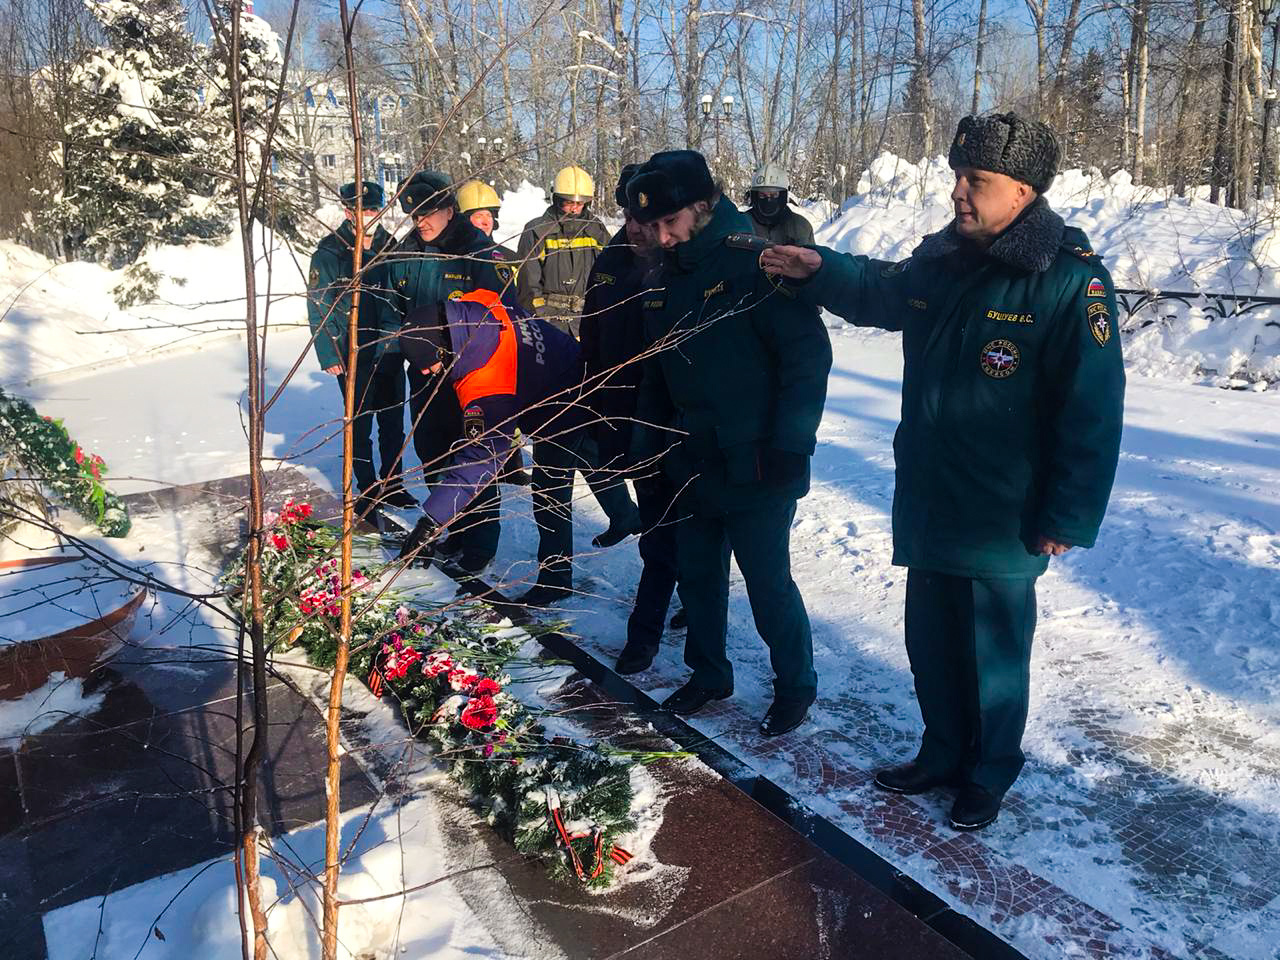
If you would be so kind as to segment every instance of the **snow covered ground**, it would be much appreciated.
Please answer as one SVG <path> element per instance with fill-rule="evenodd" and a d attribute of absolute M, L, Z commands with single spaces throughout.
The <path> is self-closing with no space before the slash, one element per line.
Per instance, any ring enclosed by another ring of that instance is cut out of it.
<path fill-rule="evenodd" d="M 1123 452 L 1112 506 L 1097 548 L 1069 553 L 1042 579 L 1027 767 L 999 824 L 980 838 L 993 857 L 1048 878 L 1073 897 L 1111 916 L 1136 937 L 1190 957 L 1206 942 L 1235 958 L 1270 957 L 1280 936 L 1280 895 L 1273 867 L 1280 841 L 1280 393 L 1227 392 L 1169 380 L 1135 377 L 1130 380 Z M 920 727 L 901 641 L 903 571 L 888 565 L 892 451 L 900 379 L 899 345 L 893 336 L 844 327 L 832 332 L 836 359 L 814 472 L 815 487 L 798 512 L 793 547 L 796 573 L 814 622 L 822 690 L 805 737 L 770 755 L 755 756 L 753 735 L 716 712 L 698 723 L 706 732 L 934 890 L 1037 957 L 1070 955 L 1045 945 L 1044 932 L 969 902 L 944 863 L 905 855 L 867 828 L 863 814 L 880 801 L 872 791 L 846 792 L 805 771 L 804 752 L 816 743 L 854 770 L 908 757 Z M 113 474 L 169 483 L 242 473 L 245 469 L 238 399 L 242 386 L 243 345 L 229 340 L 196 353 L 35 387 L 32 399 L 112 463 Z M 582 488 L 576 527 L 581 597 L 564 605 L 584 643 L 609 657 L 620 649 L 639 562 L 632 544 L 594 552 L 588 542 L 605 520 Z M 317 424 L 338 414 L 338 391 L 307 361 L 268 419 L 267 453 L 289 458 L 331 485 L 337 474 L 337 443 L 318 445 Z M 738 674 L 737 709 L 755 719 L 767 706 L 767 660 L 740 586 L 732 597 L 730 643 Z M 507 487 L 506 524 L 492 579 L 508 582 L 531 574 L 537 537 L 523 493 Z M 684 675 L 677 636 L 639 683 L 657 695 L 678 685 Z M 295 332 L 275 337 L 270 350 L 273 384 L 306 341 Z M 944 812 L 941 799 L 924 799 L 922 811 L 935 820 Z"/>
<path fill-rule="evenodd" d="M 1267 378 L 1279 372 L 1280 332 L 1268 310 L 1211 322 L 1204 312 L 1182 311 L 1126 337 L 1130 376 L 1122 457 L 1110 513 L 1096 549 L 1069 553 L 1042 579 L 1027 767 L 997 825 L 979 838 L 989 862 L 1049 879 L 1070 900 L 1112 918 L 1134 957 L 1150 956 L 1154 944 L 1180 957 L 1274 958 L 1280 937 L 1280 799 L 1280 390 L 1233 392 L 1205 388 L 1233 373 Z M 856 772 L 910 756 L 920 726 L 901 640 L 903 572 L 888 565 L 893 431 L 897 423 L 900 359 L 896 337 L 837 325 L 832 329 L 836 358 L 810 495 L 799 507 L 793 539 L 794 568 L 814 621 L 821 689 L 811 725 L 771 753 L 760 752 L 749 725 L 767 706 L 767 660 L 740 586 L 730 602 L 730 644 L 739 679 L 732 711 L 710 711 L 699 727 L 954 905 L 1040 959 L 1075 955 L 1066 920 L 1028 919 L 992 905 L 982 883 L 931 848 L 911 852 L 873 828 L 884 798 L 813 771 L 816 751 Z M 104 369 L 85 368 L 101 359 L 140 359 L 158 345 L 174 343 L 173 316 L 234 317 L 236 304 L 121 315 L 110 303 L 111 274 L 82 264 L 52 266 L 11 245 L 0 245 L 0 280 L 15 305 L 0 326 L 0 383 L 38 380 L 22 390 L 44 413 L 64 417 L 74 437 L 107 458 L 112 486 L 121 492 L 245 473 L 243 343 L 239 338 L 206 339 L 202 349 Z M 1054 205 L 1089 234 L 1121 285 L 1279 294 L 1270 228 L 1204 203 L 1068 172 L 1050 194 Z M 866 192 L 818 234 L 821 242 L 886 258 L 905 258 L 921 235 L 946 223 L 944 170 L 881 159 L 867 177 Z M 605 521 L 585 489 L 578 490 L 579 598 L 564 605 L 584 643 L 606 657 L 619 650 L 639 565 L 633 544 L 596 552 L 588 543 Z M 332 487 L 338 473 L 338 391 L 308 357 L 267 418 L 267 452 Z M 173 275 L 191 275 L 183 303 L 235 295 L 240 269 L 233 251 L 193 248 L 175 252 Z M 504 539 L 490 579 L 506 583 L 532 574 L 536 539 L 525 492 L 506 488 Z M 302 350 L 300 283 L 280 261 L 269 362 L 273 388 Z M 681 683 L 685 675 L 677 636 L 638 683 L 657 696 Z M 544 199 L 531 187 L 504 197 L 504 233 L 542 211 Z M 907 802 L 928 822 L 945 813 L 940 798 Z M 134 321 L 149 329 L 108 336 L 82 331 L 115 329 Z M 134 537 L 160 536 L 142 523 Z"/>
<path fill-rule="evenodd" d="M 405 956 L 458 960 L 503 956 L 481 922 L 446 881 L 400 897 L 396 892 L 433 881 L 452 872 L 439 833 L 439 813 L 428 796 L 398 807 L 349 811 L 343 815 L 342 849 L 351 851 L 339 881 L 339 898 L 371 902 L 346 906 L 340 911 L 338 956 L 344 959 Z M 53 911 L 44 917 L 49 960 L 128 960 L 135 957 L 188 957 L 203 960 L 231 960 L 242 955 L 233 864 L 229 856 Z M 264 902 L 268 904 L 268 936 L 274 956 L 289 960 L 320 956 L 314 921 L 322 912 L 315 885 L 299 883 L 299 876 L 270 859 L 263 859 Z M 324 829 L 322 824 L 293 831 L 277 840 L 289 858 L 312 872 L 324 869 Z"/>

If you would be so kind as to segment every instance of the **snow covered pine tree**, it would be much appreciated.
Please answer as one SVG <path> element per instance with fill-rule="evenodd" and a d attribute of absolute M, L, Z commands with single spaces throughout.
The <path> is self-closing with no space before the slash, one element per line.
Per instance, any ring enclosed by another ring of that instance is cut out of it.
<path fill-rule="evenodd" d="M 211 112 L 204 106 L 205 71 L 187 23 L 187 12 L 182 0 L 85 0 L 102 26 L 109 44 L 90 53 L 75 69 L 72 83 L 82 91 L 77 112 L 66 124 L 61 195 L 54 198 L 47 220 L 66 256 L 92 259 L 116 268 L 134 262 L 150 242 L 175 243 L 220 239 L 229 235 L 230 194 L 217 176 L 230 165 L 220 162 L 225 148 Z"/>
<path fill-rule="evenodd" d="M 266 165 L 265 188 L 250 215 L 294 241 L 300 238 L 309 224 L 313 232 L 312 209 L 304 185 L 304 151 L 284 114 L 272 128 L 281 77 L 283 60 L 280 38 L 266 21 L 248 12 L 241 12 L 240 73 L 243 120 L 249 151 L 248 162 L 251 191 Z M 231 23 L 225 0 L 218 2 L 222 15 L 215 21 L 216 41 L 213 52 L 212 75 L 216 78 L 208 101 L 225 142 L 229 157 L 234 150 L 228 67 Z M 318 236 L 309 236 L 311 242 L 318 240 Z"/>

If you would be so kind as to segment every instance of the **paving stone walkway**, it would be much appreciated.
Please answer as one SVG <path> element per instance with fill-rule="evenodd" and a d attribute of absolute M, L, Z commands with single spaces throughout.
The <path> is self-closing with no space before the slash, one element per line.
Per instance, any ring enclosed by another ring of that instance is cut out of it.
<path fill-rule="evenodd" d="M 1189 747 L 1176 727 L 1153 735 L 1125 732 L 1122 718 L 1086 708 L 1073 711 L 1073 722 L 1087 734 L 1090 749 L 1070 755 L 1059 770 L 1030 763 L 1024 778 L 1070 781 L 1073 764 L 1102 764 L 1109 775 L 1074 793 L 1069 806 L 1026 793 L 1017 786 L 1007 797 L 998 826 L 988 833 L 960 834 L 945 825 L 948 796 L 900 797 L 875 789 L 869 756 L 893 763 L 912 756 L 917 736 L 886 716 L 886 705 L 849 693 L 824 706 L 822 729 L 809 725 L 773 741 L 757 735 L 758 716 L 734 699 L 710 705 L 692 723 L 730 752 L 930 888 L 941 882 L 945 899 L 1024 950 L 1028 941 L 1041 944 L 1029 956 L 1192 958 L 1244 960 L 1197 938 L 1172 944 L 1155 916 L 1149 930 L 1137 929 L 1060 887 L 1052 874 L 1026 868 L 1010 851 L 1009 837 L 1060 837 L 1063 844 L 1073 843 L 1073 828 L 1088 825 L 1118 842 L 1119 849 L 1099 848 L 1113 858 L 1112 869 L 1133 877 L 1136 886 L 1160 903 L 1172 903 L 1202 921 L 1208 936 L 1214 935 L 1224 913 L 1280 907 L 1280 875 L 1274 869 L 1280 839 L 1275 831 L 1259 831 L 1259 817 L 1219 797 L 1185 786 L 1173 774 Z M 636 684 L 642 689 L 669 689 L 683 679 L 683 671 L 660 664 Z M 1255 748 L 1250 759 L 1259 776 L 1274 778 L 1280 769 L 1280 754 Z M 1218 730 L 1225 757 L 1251 745 L 1237 730 Z M 583 637 L 581 643 L 608 664 L 616 653 L 609 646 Z M 1273 945 L 1247 956 L 1280 957 L 1280 946 Z M 1206 730 L 1196 729 L 1196 749 L 1202 751 Z"/>

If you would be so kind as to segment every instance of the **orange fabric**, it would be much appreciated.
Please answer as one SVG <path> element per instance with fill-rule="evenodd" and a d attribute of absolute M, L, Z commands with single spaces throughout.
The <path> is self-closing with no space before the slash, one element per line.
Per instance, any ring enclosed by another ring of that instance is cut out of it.
<path fill-rule="evenodd" d="M 477 399 L 488 396 L 515 395 L 517 383 L 518 349 L 515 329 L 507 312 L 498 295 L 491 291 L 480 289 L 464 295 L 457 299 L 483 304 L 494 318 L 502 324 L 498 346 L 490 360 L 483 366 L 466 375 L 454 385 L 460 405 L 465 408 Z"/>

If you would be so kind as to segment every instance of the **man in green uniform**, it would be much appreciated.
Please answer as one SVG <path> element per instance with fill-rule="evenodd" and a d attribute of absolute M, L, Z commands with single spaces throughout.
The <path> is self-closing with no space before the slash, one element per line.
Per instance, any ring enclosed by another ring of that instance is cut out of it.
<path fill-rule="evenodd" d="M 308 279 L 308 318 L 318 363 L 324 372 L 335 377 L 345 401 L 349 314 L 351 309 L 356 235 L 362 238 L 362 269 L 355 386 L 356 414 L 353 424 L 353 474 L 360 493 L 356 505 L 358 515 L 367 515 L 379 505 L 414 506 L 415 501 L 402 485 L 400 461 L 404 441 L 405 365 L 393 331 L 382 326 L 386 289 L 386 251 L 394 240 L 389 233 L 373 222 L 383 203 L 383 190 L 376 182 L 366 181 L 362 184 L 348 183 L 339 190 L 346 214 L 342 224 L 320 241 L 311 261 Z M 374 469 L 372 435 L 375 418 L 378 426 L 380 469 Z M 356 196 L 361 191 L 361 218 L 368 228 L 357 222 Z"/>
<path fill-rule="evenodd" d="M 627 184 L 627 208 L 634 218 L 647 225 L 663 252 L 660 267 L 643 282 L 644 335 L 657 351 L 647 363 L 637 407 L 633 454 L 639 464 L 658 455 L 682 503 L 677 536 L 678 588 L 688 622 L 685 658 L 694 675 L 663 704 L 675 713 L 690 714 L 733 693 L 733 669 L 725 654 L 730 556 L 734 556 L 743 575 L 757 629 L 768 646 L 775 675 L 774 701 L 759 729 L 767 736 L 783 734 L 802 723 L 817 693 L 809 619 L 790 571 L 790 530 L 798 499 L 809 491 L 809 464 L 824 403 L 831 356 L 829 338 L 815 307 L 802 303 L 789 287 L 762 274 L 753 252 L 726 244 L 728 235 L 751 231 L 747 219 L 714 183 L 703 157 L 692 150 L 656 153 Z"/>
<path fill-rule="evenodd" d="M 953 222 L 921 243 L 906 262 L 889 264 L 821 249 L 781 246 L 760 255 L 765 271 L 804 282 L 793 288 L 856 324 L 902 331 L 904 356 L 902 418 L 895 440 L 896 474 L 893 563 L 907 567 L 905 639 L 925 728 L 919 754 L 910 764 L 880 771 L 875 783 L 886 790 L 912 795 L 945 786 L 958 788 L 950 820 L 956 829 L 976 829 L 992 822 L 1024 762 L 1021 741 L 1028 709 L 1030 651 L 1036 616 L 1035 582 L 1053 556 L 1094 544 L 1106 509 L 1118 458 L 1125 381 L 1111 277 L 1080 230 L 1067 226 L 1042 198 L 1055 176 L 1059 147 L 1049 127 L 1009 113 L 966 117 L 960 123 L 948 157 L 956 176 Z"/>

